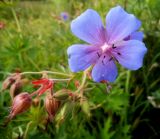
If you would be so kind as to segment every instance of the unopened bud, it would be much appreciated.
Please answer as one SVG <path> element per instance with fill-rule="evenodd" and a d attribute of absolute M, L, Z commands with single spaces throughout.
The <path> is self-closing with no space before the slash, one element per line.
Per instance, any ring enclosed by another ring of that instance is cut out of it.
<path fill-rule="evenodd" d="M 9 78 L 6 78 L 2 84 L 2 91 L 7 89 L 7 87 L 8 89 L 10 85 L 10 81 Z"/>
<path fill-rule="evenodd" d="M 12 83 L 13 84 L 15 82 L 15 78 L 14 75 L 10 75 L 12 76 L 7 77 L 2 84 L 2 91 L 8 89 Z"/>
<path fill-rule="evenodd" d="M 12 99 L 22 91 L 22 84 L 21 79 L 20 81 L 16 81 L 15 83 L 11 85 L 10 91 L 10 95 Z"/>
<path fill-rule="evenodd" d="M 66 89 L 61 89 L 63 90 L 60 90 L 55 93 L 54 93 L 53 97 L 59 100 L 66 100 L 70 95 L 71 94 L 73 93 L 71 91 Z"/>
<path fill-rule="evenodd" d="M 32 99 L 30 95 L 31 94 L 26 93 L 28 92 L 24 92 L 18 95 L 13 99 L 13 103 L 11 108 L 10 115 L 9 114 L 10 119 L 11 119 L 16 116 L 16 115 L 24 112 L 28 109 L 29 109 L 32 103 Z"/>
<path fill-rule="evenodd" d="M 52 120 L 52 119 L 55 115 L 58 110 L 60 105 L 60 101 L 59 101 L 54 98 L 53 97 L 51 94 L 48 94 L 45 99 L 45 107 L 47 112 L 49 116 L 49 119 Z"/>
<path fill-rule="evenodd" d="M 9 88 L 12 84 L 21 79 L 21 75 L 16 73 L 13 74 L 6 78 L 2 84 L 2 91 Z"/>
<path fill-rule="evenodd" d="M 89 118 L 91 116 L 89 103 L 85 100 L 84 100 L 81 105 L 82 110 Z"/>

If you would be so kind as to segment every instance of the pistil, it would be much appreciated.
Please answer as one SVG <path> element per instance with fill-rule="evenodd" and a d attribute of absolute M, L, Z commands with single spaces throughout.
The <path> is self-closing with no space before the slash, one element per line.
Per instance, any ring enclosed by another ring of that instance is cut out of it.
<path fill-rule="evenodd" d="M 106 43 L 103 43 L 105 44 L 101 46 L 102 51 L 103 53 L 106 52 L 107 48 L 108 49 L 112 47 L 110 46 Z"/>

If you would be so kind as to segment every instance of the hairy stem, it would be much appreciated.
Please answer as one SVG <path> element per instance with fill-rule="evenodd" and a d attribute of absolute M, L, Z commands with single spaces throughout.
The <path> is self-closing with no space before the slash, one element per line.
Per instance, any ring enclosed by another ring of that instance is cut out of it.
<path fill-rule="evenodd" d="M 88 70 L 85 70 L 83 73 L 82 83 L 81 84 L 76 92 L 76 93 L 81 92 L 82 96 L 83 94 L 82 88 L 83 89 L 87 78 L 87 74 Z"/>
<path fill-rule="evenodd" d="M 130 89 L 129 90 L 130 86 L 129 82 L 130 80 L 131 72 L 129 71 L 127 71 L 127 77 L 125 85 L 125 92 L 128 93 L 129 93 Z"/>
<path fill-rule="evenodd" d="M 27 71 L 29 72 L 24 72 L 20 73 L 21 75 L 32 74 L 45 74 L 43 73 L 52 74 L 59 75 L 68 77 L 72 77 L 72 75 L 67 74 L 58 72 L 48 71 L 43 71 L 37 72 Z"/>

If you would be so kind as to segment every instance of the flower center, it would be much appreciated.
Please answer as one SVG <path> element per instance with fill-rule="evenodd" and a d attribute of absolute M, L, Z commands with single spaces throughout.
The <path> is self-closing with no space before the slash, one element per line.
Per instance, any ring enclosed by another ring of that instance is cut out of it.
<path fill-rule="evenodd" d="M 110 46 L 106 43 L 104 43 L 101 47 L 103 53 L 107 51 L 105 50 L 107 50 L 113 46 Z"/>

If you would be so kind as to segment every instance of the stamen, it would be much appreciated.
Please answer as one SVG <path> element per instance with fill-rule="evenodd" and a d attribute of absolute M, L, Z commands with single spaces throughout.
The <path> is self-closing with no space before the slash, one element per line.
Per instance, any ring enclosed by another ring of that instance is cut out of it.
<path fill-rule="evenodd" d="M 109 60 L 109 61 L 113 60 L 113 58 L 112 56 Z"/>
<path fill-rule="evenodd" d="M 98 57 L 100 57 L 100 54 L 97 52 Z"/>
<path fill-rule="evenodd" d="M 119 62 L 116 58 L 114 58 L 116 62 L 120 63 Z"/>
<path fill-rule="evenodd" d="M 114 49 L 117 47 L 113 44 L 112 47 Z"/>
<path fill-rule="evenodd" d="M 120 55 L 122 54 L 118 52 L 117 54 Z"/>

